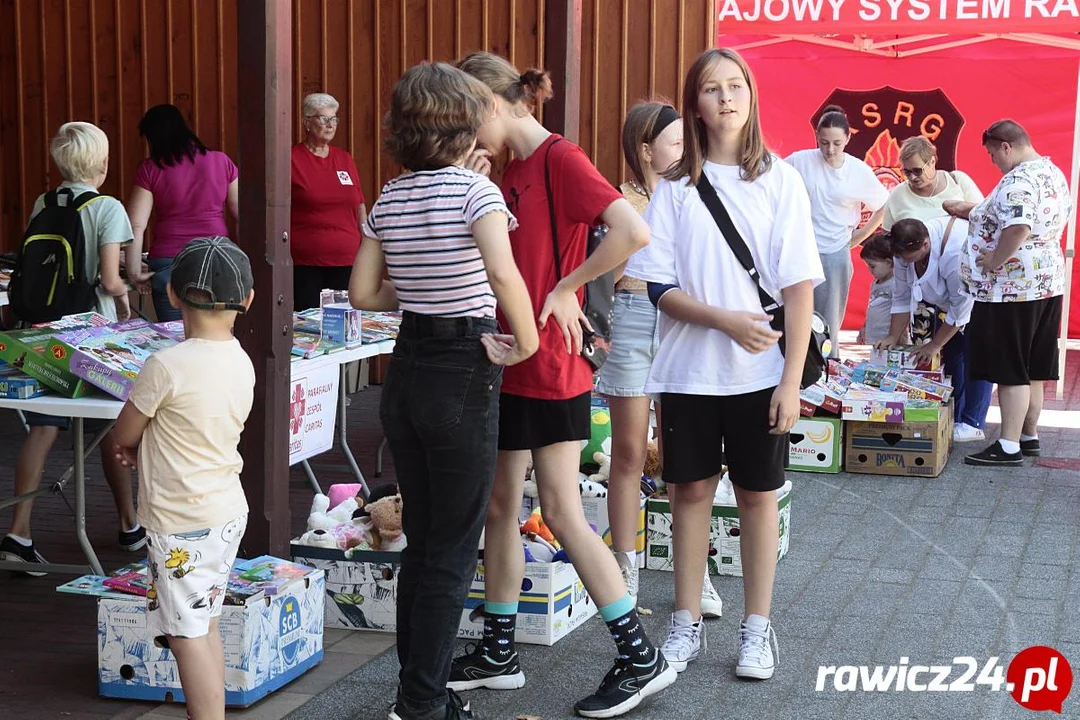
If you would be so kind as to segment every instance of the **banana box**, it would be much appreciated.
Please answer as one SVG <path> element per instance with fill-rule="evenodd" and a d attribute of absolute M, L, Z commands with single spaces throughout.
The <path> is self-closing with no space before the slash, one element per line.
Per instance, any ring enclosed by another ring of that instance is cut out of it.
<path fill-rule="evenodd" d="M 788 470 L 804 472 L 837 473 L 841 472 L 843 465 L 843 421 L 837 418 L 812 417 L 800 417 L 789 434 L 789 453 Z"/>

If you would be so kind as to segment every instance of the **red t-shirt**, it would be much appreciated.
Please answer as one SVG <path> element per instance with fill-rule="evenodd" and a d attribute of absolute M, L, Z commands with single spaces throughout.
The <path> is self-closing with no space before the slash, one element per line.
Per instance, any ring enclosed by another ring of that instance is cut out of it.
<path fill-rule="evenodd" d="M 291 149 L 291 185 L 292 189 L 290 234 L 293 264 L 301 266 L 352 266 L 361 240 L 357 214 L 359 206 L 365 202 L 355 164 L 348 152 L 334 146 L 329 146 L 329 155 L 324 158 L 315 155 L 301 143 Z"/>
<path fill-rule="evenodd" d="M 548 202 L 545 184 L 545 161 L 548 165 L 555 206 L 563 277 L 569 274 L 586 260 L 588 227 L 598 224 L 601 214 L 622 195 L 596 169 L 578 146 L 554 134 L 525 160 L 512 160 L 505 170 L 501 187 L 509 209 L 518 220 L 518 229 L 510 233 L 513 254 L 529 292 L 537 318 L 548 294 L 557 284 Z M 503 393 L 545 400 L 564 400 L 592 391 L 592 367 L 580 354 L 568 355 L 562 333 L 555 321 L 549 319 L 546 328 L 540 331 L 540 347 L 537 353 L 525 362 L 506 368 L 502 386 Z M 499 319 L 503 329 L 510 329 L 505 317 L 500 314 Z M 577 294 L 583 300 L 584 288 Z"/>

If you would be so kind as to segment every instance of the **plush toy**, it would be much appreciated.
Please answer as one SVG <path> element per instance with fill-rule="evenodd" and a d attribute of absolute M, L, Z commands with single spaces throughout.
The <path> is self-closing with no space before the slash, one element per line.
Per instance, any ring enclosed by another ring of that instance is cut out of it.
<path fill-rule="evenodd" d="M 374 542 L 372 544 L 375 549 L 383 551 L 399 551 L 405 547 L 406 541 L 402 528 L 402 511 L 400 494 L 381 498 L 369 504 L 365 507 L 370 517 L 373 530 L 372 534 Z"/>
<path fill-rule="evenodd" d="M 525 554 L 526 562 L 551 562 L 557 550 L 552 544 L 548 542 L 542 537 L 534 533 L 526 533 L 522 538 L 524 555 Z"/>
<path fill-rule="evenodd" d="M 307 527 L 308 531 L 319 530 L 329 530 L 338 523 L 326 513 L 329 507 L 329 500 L 328 496 L 321 494 L 317 494 L 314 498 L 309 515 Z"/>
<path fill-rule="evenodd" d="M 534 498 L 539 498 L 537 480 L 536 482 L 535 470 L 532 470 L 525 480 L 523 493 L 525 497 Z"/>
<path fill-rule="evenodd" d="M 556 543 L 554 535 L 543 520 L 540 508 L 536 508 L 532 513 L 528 520 L 520 527 L 522 534 L 532 533 L 540 537 L 549 543 L 554 544 Z"/>
<path fill-rule="evenodd" d="M 607 496 L 608 488 L 598 482 L 586 479 L 579 482 L 579 490 L 582 497 L 593 497 L 602 498 Z"/>
<path fill-rule="evenodd" d="M 359 483 L 337 483 L 330 486 L 328 490 L 329 504 L 330 509 L 335 508 L 348 498 L 356 498 L 360 496 L 359 504 L 363 504 L 363 499 L 361 495 L 363 486 Z"/>
<path fill-rule="evenodd" d="M 654 480 L 659 480 L 661 476 L 662 470 L 658 446 L 655 441 L 649 441 L 647 447 L 646 458 L 643 467 L 642 474 Z"/>
<path fill-rule="evenodd" d="M 337 541 L 333 534 L 323 529 L 314 529 L 307 532 L 299 538 L 298 544 L 310 547 L 337 548 Z"/>
<path fill-rule="evenodd" d="M 597 451 L 593 453 L 593 462 L 599 466 L 598 472 L 589 476 L 588 480 L 605 485 L 607 484 L 610 478 L 611 462 L 610 455 L 603 451 Z"/>
<path fill-rule="evenodd" d="M 335 526 L 345 524 L 352 520 L 354 512 L 358 509 L 358 503 L 355 497 L 348 497 L 338 505 L 330 510 L 327 515 L 334 523 Z"/>
<path fill-rule="evenodd" d="M 717 504 L 727 505 L 731 506 L 736 505 L 736 501 L 734 489 L 729 475 L 725 472 L 717 486 L 717 489 L 713 500 Z"/>
<path fill-rule="evenodd" d="M 350 520 L 331 529 L 329 533 L 335 538 L 337 547 L 342 550 L 347 550 L 366 544 L 370 544 L 370 532 L 362 522 Z"/>

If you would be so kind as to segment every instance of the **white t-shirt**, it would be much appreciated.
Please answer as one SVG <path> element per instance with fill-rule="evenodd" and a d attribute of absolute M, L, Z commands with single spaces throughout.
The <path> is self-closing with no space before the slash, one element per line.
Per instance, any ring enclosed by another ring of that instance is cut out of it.
<path fill-rule="evenodd" d="M 139 523 L 156 533 L 171 534 L 213 528 L 247 513 L 248 508 L 239 477 L 244 464 L 237 445 L 252 405 L 255 376 L 251 361 L 237 340 L 215 341 L 193 338 L 149 356 L 128 399 L 140 413 L 150 418 L 139 448 Z"/>
<path fill-rule="evenodd" d="M 866 343 L 873 344 L 888 337 L 891 326 L 891 319 L 895 277 L 891 277 L 883 281 L 875 279 L 871 285 L 864 327 L 864 339 Z"/>
<path fill-rule="evenodd" d="M 1040 157 L 1020 164 L 1004 175 L 987 199 L 970 211 L 969 218 L 971 229 L 965 245 L 962 273 L 966 289 L 978 302 L 1022 302 L 1051 298 L 1064 294 L 1065 281 L 1064 258 L 1061 247 L 1061 235 L 1072 212 L 1072 201 L 1066 179 L 1061 170 L 1046 157 Z M 1014 224 L 1030 228 L 1030 234 L 1013 255 L 992 274 L 987 275 L 975 262 L 981 249 L 996 247 L 1003 231 Z"/>
<path fill-rule="evenodd" d="M 853 231 L 858 227 L 864 205 L 874 212 L 881 208 L 889 198 L 888 192 L 865 162 L 845 153 L 843 164 L 838 168 L 831 167 L 816 148 L 793 152 L 785 161 L 794 167 L 802 177 L 810 198 L 813 226 L 819 252 L 826 255 L 849 248 Z"/>
<path fill-rule="evenodd" d="M 966 174 L 960 171 L 947 171 L 938 170 L 945 178 L 944 188 L 937 194 L 927 197 L 915 194 L 906 181 L 894 188 L 890 194 L 885 206 L 882 227 L 888 231 L 897 220 L 913 218 L 925 221 L 946 215 L 942 205 L 947 200 L 959 200 L 977 203 L 983 201 L 983 195 L 972 179 Z"/>
<path fill-rule="evenodd" d="M 956 327 L 963 327 L 969 322 L 974 300 L 963 291 L 960 274 L 960 266 L 965 240 L 969 232 L 968 221 L 956 218 L 949 234 L 947 245 L 941 249 L 951 217 L 944 217 L 923 221 L 929 235 L 930 249 L 927 266 L 922 276 L 918 277 L 913 263 L 907 263 L 898 258 L 894 258 L 894 290 L 892 310 L 893 314 L 908 313 L 913 314 L 919 302 L 926 302 L 946 312 L 945 322 Z"/>
<path fill-rule="evenodd" d="M 697 300 L 725 310 L 763 312 L 756 287 L 738 261 L 695 188 L 686 177 L 678 182 L 660 181 L 644 217 L 651 230 L 651 243 L 632 257 L 626 273 L 649 282 L 674 285 Z M 807 280 L 819 285 L 824 279 L 812 225 L 809 199 L 800 177 L 793 168 L 775 157 L 771 169 L 752 183 L 741 180 L 739 167 L 704 162 L 703 173 L 712 183 L 751 252 L 765 290 L 779 302 L 782 289 Z M 660 313 L 661 340 L 645 391 L 720 396 L 744 394 L 776 386 L 782 378 L 785 359 L 776 345 L 762 354 L 750 354 L 723 332 L 676 320 Z"/>

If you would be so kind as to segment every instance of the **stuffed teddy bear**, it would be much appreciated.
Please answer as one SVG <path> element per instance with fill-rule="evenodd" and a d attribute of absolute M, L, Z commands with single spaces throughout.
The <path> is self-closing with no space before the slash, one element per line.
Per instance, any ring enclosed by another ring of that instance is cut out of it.
<path fill-rule="evenodd" d="M 593 455 L 593 460 L 599 467 L 598 472 L 589 476 L 587 479 L 593 482 L 602 484 L 606 486 L 610 478 L 611 462 L 610 455 L 602 451 L 596 451 Z"/>
<path fill-rule="evenodd" d="M 314 529 L 307 532 L 299 538 L 298 544 L 309 547 L 338 548 L 337 540 L 332 533 L 324 529 Z"/>
<path fill-rule="evenodd" d="M 645 461 L 643 467 L 642 474 L 657 482 L 661 477 L 662 470 L 657 442 L 650 439 L 648 443 Z"/>
<path fill-rule="evenodd" d="M 367 505 L 364 509 L 368 512 L 372 524 L 373 548 L 382 551 L 401 551 L 406 545 L 406 540 L 402 527 L 402 502 L 399 494 L 387 497 L 383 497 Z"/>
<path fill-rule="evenodd" d="M 309 515 L 307 526 L 308 531 L 321 530 L 329 530 L 337 524 L 335 520 L 329 517 L 327 513 L 329 506 L 329 497 L 323 494 L 318 494 L 314 497 Z"/>

